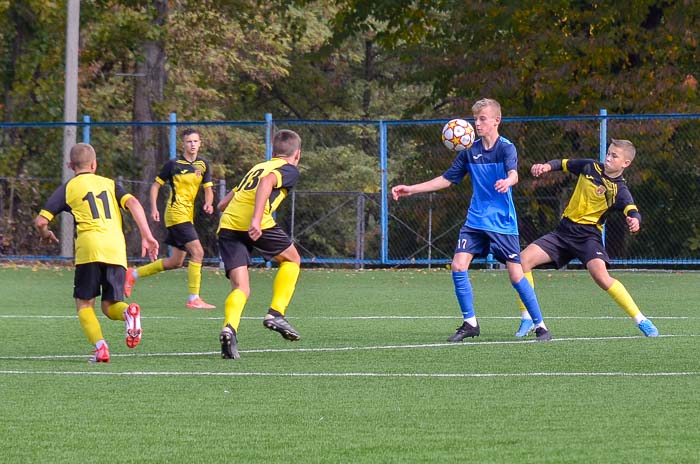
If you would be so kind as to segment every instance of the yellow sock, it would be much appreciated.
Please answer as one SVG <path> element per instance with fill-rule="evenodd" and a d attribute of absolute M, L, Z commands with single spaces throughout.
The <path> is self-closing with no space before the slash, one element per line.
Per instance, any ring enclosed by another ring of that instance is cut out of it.
<path fill-rule="evenodd" d="M 89 308 L 84 308 L 77 312 L 80 324 L 84 332 L 90 343 L 94 345 L 99 341 L 104 339 L 99 321 L 96 316 L 94 308 L 88 307 Z"/>
<path fill-rule="evenodd" d="M 190 261 L 188 267 L 188 279 L 189 293 L 192 295 L 199 295 L 201 283 L 201 272 L 202 264 Z"/>
<path fill-rule="evenodd" d="M 273 282 L 273 293 L 270 308 L 275 310 L 284 315 L 293 295 L 300 271 L 299 265 L 290 261 L 286 261 L 281 263 Z"/>
<path fill-rule="evenodd" d="M 139 277 L 144 277 L 159 273 L 164 271 L 162 259 L 159 259 L 151 263 L 141 266 L 137 268 L 137 273 Z"/>
<path fill-rule="evenodd" d="M 241 316 L 247 301 L 247 298 L 244 292 L 239 289 L 234 289 L 227 297 L 225 301 L 225 307 L 224 311 L 225 313 L 224 326 L 230 324 L 237 332 L 240 322 Z"/>
<path fill-rule="evenodd" d="M 642 313 L 624 286 L 619 281 L 615 280 L 612 286 L 606 291 L 610 296 L 630 317 L 634 318 L 640 315 Z"/>
<path fill-rule="evenodd" d="M 122 301 L 123 302 L 116 302 L 108 307 L 107 317 L 112 320 L 125 320 L 123 313 L 128 306 L 128 304 Z"/>
<path fill-rule="evenodd" d="M 531 285 L 533 289 L 535 288 L 533 275 L 531 270 L 530 272 L 524 273 L 525 278 L 526 278 Z M 518 302 L 520 311 L 521 311 L 521 314 L 529 314 L 524 304 L 521 299 L 517 297 Z"/>

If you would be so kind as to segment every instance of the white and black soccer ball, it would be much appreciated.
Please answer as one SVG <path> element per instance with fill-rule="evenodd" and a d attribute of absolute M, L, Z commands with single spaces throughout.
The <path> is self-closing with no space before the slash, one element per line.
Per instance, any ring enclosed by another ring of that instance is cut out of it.
<path fill-rule="evenodd" d="M 472 125 L 467 121 L 463 119 L 452 119 L 443 127 L 441 137 L 444 144 L 450 150 L 458 152 L 470 148 L 474 141 L 476 134 Z"/>

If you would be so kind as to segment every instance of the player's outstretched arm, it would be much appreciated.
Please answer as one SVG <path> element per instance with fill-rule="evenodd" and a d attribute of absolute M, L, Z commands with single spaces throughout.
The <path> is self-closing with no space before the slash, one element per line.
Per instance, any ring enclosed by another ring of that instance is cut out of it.
<path fill-rule="evenodd" d="M 142 245 L 142 257 L 148 255 L 150 260 L 154 261 L 158 255 L 159 245 L 157 241 L 153 236 L 148 224 L 146 216 L 142 206 L 136 197 L 132 197 L 127 200 L 125 205 L 134 219 L 140 232 Z"/>
<path fill-rule="evenodd" d="M 538 177 L 543 174 L 551 171 L 552 170 L 552 166 L 547 163 L 543 163 L 545 164 L 534 164 L 531 168 L 531 173 L 534 177 Z"/>
<path fill-rule="evenodd" d="M 412 195 L 418 193 L 425 193 L 440 190 L 449 187 L 452 183 L 443 176 L 439 176 L 422 183 L 410 185 L 397 185 L 392 188 L 392 196 L 395 201 L 402 197 Z"/>

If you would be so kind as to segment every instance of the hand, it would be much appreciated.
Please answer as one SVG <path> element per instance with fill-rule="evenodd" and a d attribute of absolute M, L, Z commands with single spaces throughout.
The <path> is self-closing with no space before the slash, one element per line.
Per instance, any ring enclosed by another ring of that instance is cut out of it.
<path fill-rule="evenodd" d="M 151 262 L 156 260 L 158 256 L 159 248 L 159 242 L 152 237 L 147 237 L 142 239 L 142 257 L 146 256 L 147 253 Z"/>
<path fill-rule="evenodd" d="M 626 217 L 626 221 L 628 226 L 629 231 L 633 234 L 637 233 L 640 229 L 640 223 L 638 219 L 633 217 Z"/>
<path fill-rule="evenodd" d="M 46 234 L 42 234 L 40 237 L 40 243 L 44 243 L 45 242 L 49 244 L 54 243 L 59 243 L 58 239 L 53 232 L 53 231 L 46 229 Z"/>
<path fill-rule="evenodd" d="M 538 177 L 543 174 L 552 170 L 551 165 L 544 163 L 546 164 L 534 164 L 531 168 L 531 173 L 534 177 Z"/>
<path fill-rule="evenodd" d="M 214 210 L 214 208 L 212 204 L 204 204 L 203 209 L 205 213 L 210 215 L 213 214 Z"/>
<path fill-rule="evenodd" d="M 152 214 L 151 212 L 151 217 L 154 222 L 160 222 L 160 217 L 159 212 L 157 209 L 153 209 Z"/>
<path fill-rule="evenodd" d="M 391 191 L 393 199 L 397 201 L 400 197 L 412 195 L 411 194 L 409 187 L 405 185 L 399 185 L 392 187 Z"/>
<path fill-rule="evenodd" d="M 495 190 L 500 193 L 506 193 L 508 190 L 510 186 L 509 182 L 505 179 L 499 179 L 494 185 Z"/>
<path fill-rule="evenodd" d="M 253 220 L 248 230 L 248 233 L 252 240 L 256 241 L 257 240 L 262 236 L 262 233 L 260 221 L 257 221 Z"/>

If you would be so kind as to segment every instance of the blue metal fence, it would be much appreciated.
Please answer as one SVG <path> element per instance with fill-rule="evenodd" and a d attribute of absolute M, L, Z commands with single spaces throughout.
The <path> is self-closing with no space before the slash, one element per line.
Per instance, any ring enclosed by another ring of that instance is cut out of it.
<path fill-rule="evenodd" d="M 279 211 L 279 220 L 297 240 L 305 263 L 364 266 L 435 265 L 449 264 L 458 227 L 463 222 L 470 191 L 469 184 L 448 192 L 414 196 L 401 204 L 390 200 L 390 188 L 392 184 L 421 182 L 442 173 L 452 159 L 439 142 L 440 129 L 447 119 L 387 121 L 343 121 L 275 120 L 269 113 L 263 121 L 178 121 L 174 113 L 168 121 L 147 123 L 92 121 L 87 115 L 79 123 L 68 123 L 82 128 L 82 140 L 91 144 L 95 130 L 104 140 L 103 130 L 129 130 L 142 124 L 161 127 L 168 132 L 169 158 L 177 156 L 177 130 L 186 126 L 221 134 L 240 129 L 253 131 L 253 138 L 263 137 L 265 158 L 271 158 L 271 137 L 275 128 L 289 128 L 301 133 L 304 141 L 303 179 L 290 202 Z M 603 109 L 598 115 L 561 117 L 503 117 L 500 133 L 515 142 L 519 152 L 521 181 L 514 191 L 520 221 L 522 246 L 554 227 L 574 180 L 561 177 L 544 186 L 533 182 L 528 172 L 531 163 L 565 157 L 605 157 L 609 137 L 632 139 L 642 154 L 630 171 L 629 184 L 645 220 L 641 237 L 627 237 L 617 229 L 609 246 L 614 264 L 634 266 L 700 266 L 700 219 L 700 114 L 610 115 Z M 25 177 L 0 176 L 0 210 L 4 240 L 11 236 L 9 250 L 1 259 L 62 259 L 49 251 L 35 254 L 29 245 L 13 248 L 15 238 L 20 241 L 21 224 L 13 224 L 11 182 L 34 182 L 54 188 L 58 184 L 29 171 Z M 222 182 L 232 183 L 247 165 L 238 161 L 244 156 L 222 143 L 209 151 L 223 168 Z M 1 123 L 0 131 L 63 128 L 67 123 Z M 218 261 L 214 236 L 215 223 L 205 224 L 210 262 Z M 337 171 L 365 169 L 366 180 L 359 188 Z M 344 156 L 350 160 L 333 171 L 325 172 L 333 161 Z M 132 178 L 121 179 L 129 188 L 144 182 Z M 45 198 L 38 196 L 31 208 L 34 215 Z M 0 148 L 0 157 L 8 156 L 4 146 Z M 363 157 L 355 167 L 352 156 Z M 330 185 L 322 183 L 324 177 L 331 177 Z M 118 167 L 113 166 L 115 177 L 120 175 Z M 672 237 L 679 243 L 664 243 Z M 492 260 L 481 261 L 492 266 Z"/>

